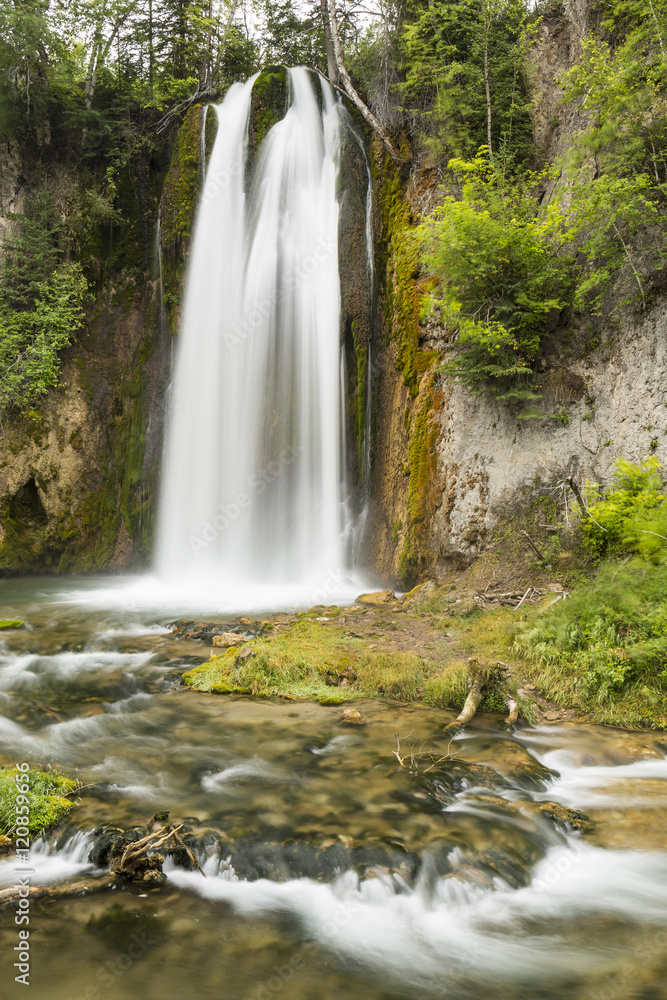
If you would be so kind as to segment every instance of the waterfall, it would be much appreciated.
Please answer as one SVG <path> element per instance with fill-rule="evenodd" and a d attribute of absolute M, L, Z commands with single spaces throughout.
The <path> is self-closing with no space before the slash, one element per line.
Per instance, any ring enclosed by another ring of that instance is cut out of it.
<path fill-rule="evenodd" d="M 340 377 L 337 179 L 340 137 L 340 111 L 331 87 L 322 80 L 320 102 L 308 69 L 289 69 L 290 104 L 284 119 L 270 130 L 253 164 L 246 163 L 249 112 L 254 79 L 233 86 L 216 110 L 219 122 L 199 209 L 187 279 L 166 446 L 157 541 L 157 570 L 163 581 L 212 581 L 235 588 L 245 584 L 300 588 L 305 600 L 334 592 L 345 576 L 343 528 L 345 491 L 341 435 L 343 405 Z"/>

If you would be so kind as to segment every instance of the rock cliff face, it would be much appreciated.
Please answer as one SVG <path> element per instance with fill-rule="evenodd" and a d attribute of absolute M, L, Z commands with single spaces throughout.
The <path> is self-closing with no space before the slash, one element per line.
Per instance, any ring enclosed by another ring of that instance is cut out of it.
<path fill-rule="evenodd" d="M 520 420 L 487 397 L 477 397 L 436 372 L 441 360 L 452 350 L 444 331 L 420 322 L 414 289 L 419 280 L 401 240 L 401 229 L 437 204 L 437 173 L 432 165 L 402 182 L 375 148 L 377 264 L 383 283 L 373 341 L 374 364 L 372 494 L 364 552 L 366 566 L 381 580 L 408 587 L 424 576 L 442 580 L 468 566 L 486 548 L 491 531 L 569 476 L 578 482 L 606 483 L 619 456 L 635 461 L 651 453 L 667 463 L 667 317 L 664 298 L 654 298 L 652 309 L 640 317 L 627 310 L 621 316 L 584 325 L 562 318 L 543 360 L 542 384 L 545 410 L 558 415 L 546 420 Z M 537 145 L 550 157 L 564 150 L 580 123 L 577 111 L 559 104 L 558 76 L 576 60 L 592 7 L 583 0 L 574 0 L 543 21 L 532 52 L 530 75 Z M 547 199 L 553 195 L 553 185 L 544 193 Z"/>
<path fill-rule="evenodd" d="M 163 405 L 170 352 L 169 333 L 162 315 L 154 235 L 160 187 L 169 161 L 167 148 L 152 161 L 135 165 L 136 175 L 126 178 L 119 197 L 123 222 L 100 231 L 96 261 L 97 281 L 83 332 L 64 353 L 60 385 L 23 417 L 5 421 L 0 436 L 0 569 L 1 573 L 91 571 L 105 567 L 122 568 L 139 564 L 149 552 L 155 505 L 155 489 L 161 450 Z M 10 145 L 0 164 L 0 229 L 11 228 L 10 212 L 20 212 L 25 197 L 39 182 L 34 162 L 21 150 Z M 85 203 L 85 185 L 91 181 L 74 155 L 64 160 L 47 148 L 43 152 L 49 186 L 63 219 L 71 220 Z"/>

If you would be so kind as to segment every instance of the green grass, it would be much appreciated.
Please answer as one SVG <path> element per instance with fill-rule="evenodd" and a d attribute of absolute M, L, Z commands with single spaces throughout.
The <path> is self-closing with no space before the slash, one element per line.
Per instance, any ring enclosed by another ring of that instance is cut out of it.
<path fill-rule="evenodd" d="M 460 711 L 467 694 L 468 663 L 463 659 L 429 660 L 409 651 L 371 649 L 367 639 L 351 637 L 331 623 L 318 623 L 308 613 L 286 629 L 253 643 L 253 655 L 242 661 L 236 659 L 241 647 L 233 647 L 184 674 L 182 682 L 198 690 L 223 694 L 236 693 L 258 696 L 316 700 L 326 704 L 339 704 L 361 698 L 385 697 L 407 702 L 421 701 L 442 708 Z M 485 710 L 505 712 L 503 698 L 495 691 L 489 691 L 481 705 Z M 327 674 L 347 677 L 347 686 L 327 685 Z M 486 634 L 480 623 L 470 624 L 481 637 Z"/>
<path fill-rule="evenodd" d="M 239 693 L 268 697 L 272 696 L 317 700 L 324 703 L 337 704 L 365 697 L 386 697 L 410 702 L 420 700 L 444 707 L 459 708 L 465 699 L 467 667 L 463 662 L 452 664 L 428 661 L 409 651 L 379 651 L 371 648 L 365 639 L 346 636 L 342 630 L 304 617 L 276 635 L 254 641 L 253 656 L 241 662 L 236 660 L 240 647 L 234 647 L 184 674 L 182 682 L 198 690 L 220 693 Z M 348 677 L 348 686 L 327 685 L 327 675 Z"/>
<path fill-rule="evenodd" d="M 26 783 L 29 789 L 26 795 L 29 812 L 25 817 L 31 839 L 53 826 L 77 804 L 65 795 L 72 793 L 79 787 L 79 783 L 54 771 L 41 771 L 31 768 L 26 772 L 19 771 L 16 767 L 2 767 L 0 771 L 0 835 L 12 838 L 16 820 L 16 805 L 24 805 L 19 786 L 23 787 Z"/>
<path fill-rule="evenodd" d="M 400 652 L 378 652 L 368 649 L 365 640 L 346 636 L 342 630 L 316 622 L 305 616 L 280 633 L 253 642 L 253 656 L 241 662 L 237 661 L 239 647 L 233 647 L 183 675 L 183 681 L 196 689 L 221 693 L 242 693 L 265 697 L 276 696 L 322 700 L 337 703 L 361 697 L 383 695 L 404 700 L 416 700 L 421 689 L 425 663 L 417 654 Z M 326 685 L 327 675 L 350 675 L 350 686 Z"/>
<path fill-rule="evenodd" d="M 667 565 L 635 557 L 631 562 L 616 560 L 603 565 L 596 578 L 541 614 L 533 612 L 516 631 L 513 648 L 526 662 L 526 671 L 546 695 L 564 707 L 582 709 L 596 722 L 634 727 L 667 727 Z"/>
<path fill-rule="evenodd" d="M 425 680 L 424 687 L 424 701 L 430 704 L 444 708 L 459 709 L 464 705 L 467 694 L 468 665 L 462 660 L 453 662 L 445 666 L 436 674 Z"/>

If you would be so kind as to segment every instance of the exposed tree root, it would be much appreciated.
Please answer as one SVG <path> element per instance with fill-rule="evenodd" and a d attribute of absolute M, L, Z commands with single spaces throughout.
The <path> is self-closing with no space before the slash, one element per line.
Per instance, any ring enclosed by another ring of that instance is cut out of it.
<path fill-rule="evenodd" d="M 506 723 L 509 727 L 513 727 L 517 724 L 519 712 L 519 706 L 515 699 L 508 695 L 506 698 L 506 704 L 508 711 L 508 715 Z"/>
<path fill-rule="evenodd" d="M 496 688 L 502 695 L 508 710 L 507 725 L 515 726 L 518 720 L 519 708 L 515 699 L 503 689 L 505 676 L 509 671 L 508 665 L 499 660 L 493 668 L 486 665 L 481 665 L 476 658 L 472 657 L 468 659 L 469 668 L 468 694 L 462 710 L 458 717 L 445 727 L 445 732 L 452 731 L 457 732 L 470 723 L 476 714 L 485 691 L 491 688 Z"/>
<path fill-rule="evenodd" d="M 470 723 L 476 713 L 483 694 L 483 690 L 488 677 L 488 668 L 481 667 L 477 659 L 472 657 L 468 659 L 469 669 L 469 691 L 461 713 L 454 721 L 445 727 L 445 731 L 452 729 L 458 730 Z"/>

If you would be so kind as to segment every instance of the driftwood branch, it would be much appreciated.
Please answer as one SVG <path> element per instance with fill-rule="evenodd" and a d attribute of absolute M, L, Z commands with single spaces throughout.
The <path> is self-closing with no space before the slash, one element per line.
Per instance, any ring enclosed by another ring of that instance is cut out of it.
<path fill-rule="evenodd" d="M 525 537 L 529 545 L 537 557 L 542 563 L 542 564 L 547 565 L 547 561 L 546 560 L 532 539 L 525 530 L 522 530 L 522 533 Z"/>
<path fill-rule="evenodd" d="M 503 693 L 503 682 L 510 672 L 510 666 L 502 661 L 497 661 L 494 667 L 481 665 L 476 658 L 471 657 L 468 661 L 469 667 L 469 691 L 462 710 L 457 718 L 445 727 L 445 731 L 458 731 L 470 723 L 478 710 L 484 691 L 486 687 L 498 685 L 497 689 L 499 693 Z M 509 725 L 515 725 L 518 719 L 519 708 L 517 702 L 508 692 L 504 695 L 509 714 L 507 721 Z"/>
<path fill-rule="evenodd" d="M 79 879 L 75 881 L 55 886 L 29 887 L 29 899 L 47 898 L 52 899 L 90 894 L 105 890 L 118 882 L 118 874 L 110 872 L 98 878 Z M 12 887 L 0 891 L 0 906 L 14 904 L 20 899 L 18 887 Z"/>
<path fill-rule="evenodd" d="M 484 685 L 488 677 L 488 671 L 480 667 L 479 662 L 474 658 L 469 658 L 468 662 L 470 670 L 470 688 L 462 710 L 458 717 L 451 723 L 446 726 L 445 730 L 464 727 L 474 718 L 480 703 L 482 697 Z"/>
<path fill-rule="evenodd" d="M 519 610 L 533 589 L 532 587 L 529 587 L 524 594 L 519 602 L 516 606 L 514 610 Z"/>
<path fill-rule="evenodd" d="M 398 761 L 399 765 L 413 774 L 427 773 L 440 763 L 458 759 L 450 753 L 451 741 L 448 746 L 447 753 L 442 756 L 438 757 L 435 752 L 427 747 L 424 740 L 419 744 L 415 741 L 409 743 L 409 753 L 401 753 L 401 738 L 395 733 L 397 748 L 392 752 Z M 410 740 L 411 735 L 403 739 Z M 419 749 L 415 749 L 419 745 Z"/>
<path fill-rule="evenodd" d="M 117 884 L 120 878 L 157 883 L 164 882 L 166 878 L 162 872 L 164 858 L 154 851 L 170 842 L 186 853 L 192 865 L 205 877 L 204 873 L 194 853 L 184 841 L 180 834 L 183 824 L 176 826 L 163 824 L 136 841 L 128 840 L 121 829 L 112 831 L 119 835 L 110 851 L 109 859 L 110 871 L 101 877 L 83 876 L 71 882 L 56 886 L 36 886 L 28 888 L 29 898 L 58 898 L 98 892 Z M 19 891 L 25 893 L 25 889 L 12 887 L 0 891 L 0 905 L 15 903 L 20 898 Z M 148 828 L 167 818 L 169 813 L 156 813 L 148 823 Z"/>

